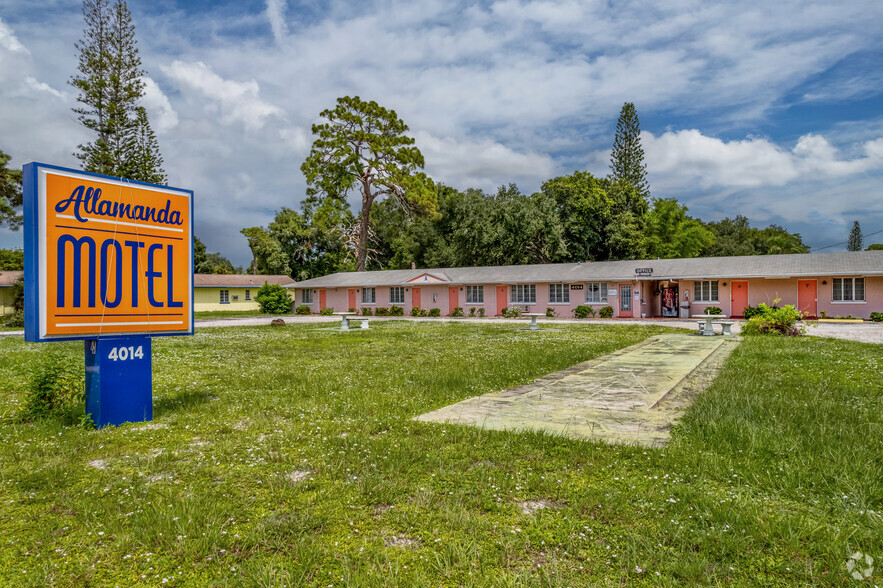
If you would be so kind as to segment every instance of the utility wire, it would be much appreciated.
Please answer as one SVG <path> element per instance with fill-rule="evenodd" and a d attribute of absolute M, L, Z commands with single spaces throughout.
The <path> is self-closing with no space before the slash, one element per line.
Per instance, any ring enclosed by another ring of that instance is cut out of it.
<path fill-rule="evenodd" d="M 818 251 L 834 247 L 841 245 L 844 245 L 848 243 L 848 241 L 845 241 L 822 247 L 816 248 L 811 249 L 811 252 Z M 870 233 L 866 233 L 861 235 L 862 239 L 875 235 L 879 233 L 883 233 L 883 229 Z"/>

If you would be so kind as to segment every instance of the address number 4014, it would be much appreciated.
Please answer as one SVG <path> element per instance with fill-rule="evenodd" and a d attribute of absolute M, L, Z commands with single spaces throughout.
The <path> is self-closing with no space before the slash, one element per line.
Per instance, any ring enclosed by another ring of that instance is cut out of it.
<path fill-rule="evenodd" d="M 142 346 L 135 347 L 131 346 L 128 347 L 122 346 L 120 347 L 112 347 L 108 355 L 108 359 L 115 361 L 122 361 L 138 359 L 143 359 L 144 355 Z"/>

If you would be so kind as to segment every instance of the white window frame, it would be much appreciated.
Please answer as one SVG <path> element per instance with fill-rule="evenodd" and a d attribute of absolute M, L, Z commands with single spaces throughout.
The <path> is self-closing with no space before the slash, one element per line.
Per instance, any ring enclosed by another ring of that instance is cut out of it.
<path fill-rule="evenodd" d="M 586 285 L 586 304 L 606 304 L 608 301 L 608 282 L 588 282 Z"/>
<path fill-rule="evenodd" d="M 570 284 L 560 283 L 549 283 L 549 304 L 570 304 Z"/>
<path fill-rule="evenodd" d="M 516 284 L 510 286 L 510 304 L 522 304 L 526 305 L 531 304 L 536 304 L 536 284 Z"/>
<path fill-rule="evenodd" d="M 719 280 L 694 280 L 694 302 L 711 303 L 719 303 Z M 717 292 L 717 296 L 712 298 L 712 284 Z"/>
<path fill-rule="evenodd" d="M 862 304 L 866 303 L 866 286 L 864 277 L 840 277 L 832 279 L 832 303 L 843 304 Z M 861 298 L 856 297 L 856 285 L 861 283 Z M 849 298 L 846 297 L 846 284 L 849 284 Z M 839 298 L 837 297 L 839 289 Z"/>
<path fill-rule="evenodd" d="M 362 290 L 362 297 L 361 297 L 363 305 L 372 305 L 376 304 L 376 287 L 363 287 Z M 367 295 L 370 293 L 370 296 Z"/>
<path fill-rule="evenodd" d="M 390 304 L 401 305 L 405 305 L 405 290 L 404 286 L 399 286 L 397 287 L 390 287 Z"/>
<path fill-rule="evenodd" d="M 484 303 L 484 285 L 466 285 L 466 305 L 476 304 L 479 305 Z"/>
<path fill-rule="evenodd" d="M 219 304 L 229 304 L 230 302 L 229 289 L 219 289 Z"/>
<path fill-rule="evenodd" d="M 309 289 L 303 289 L 302 292 L 302 303 L 308 305 L 313 303 L 313 290 Z"/>

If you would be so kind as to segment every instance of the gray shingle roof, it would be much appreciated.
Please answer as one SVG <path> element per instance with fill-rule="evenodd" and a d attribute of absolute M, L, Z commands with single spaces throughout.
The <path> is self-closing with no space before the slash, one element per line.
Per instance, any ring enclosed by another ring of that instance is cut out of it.
<path fill-rule="evenodd" d="M 6 287 L 13 286 L 18 279 L 23 275 L 23 271 L 17 270 L 7 270 L 5 271 L 0 271 L 0 287 Z"/>
<path fill-rule="evenodd" d="M 367 272 L 344 272 L 288 284 L 291 288 L 328 288 L 401 285 L 424 274 L 446 278 L 451 284 L 494 284 L 633 280 L 636 268 L 652 268 L 650 279 L 731 278 L 763 278 L 848 275 L 883 275 L 883 251 L 863 251 L 816 254 L 716 257 L 551 264 L 458 268 L 371 271 Z"/>
<path fill-rule="evenodd" d="M 292 278 L 285 275 L 254 275 L 232 274 L 194 274 L 194 288 L 207 287 L 238 288 L 260 288 L 266 282 L 285 286 L 292 283 Z"/>

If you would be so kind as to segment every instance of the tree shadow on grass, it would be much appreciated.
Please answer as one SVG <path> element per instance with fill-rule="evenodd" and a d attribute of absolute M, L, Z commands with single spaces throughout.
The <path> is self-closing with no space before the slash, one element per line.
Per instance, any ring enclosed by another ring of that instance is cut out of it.
<path fill-rule="evenodd" d="M 165 413 L 170 413 L 183 410 L 185 411 L 203 405 L 218 398 L 207 390 L 193 390 L 189 391 L 184 391 L 172 396 L 166 396 L 154 399 L 154 418 L 162 417 Z"/>

